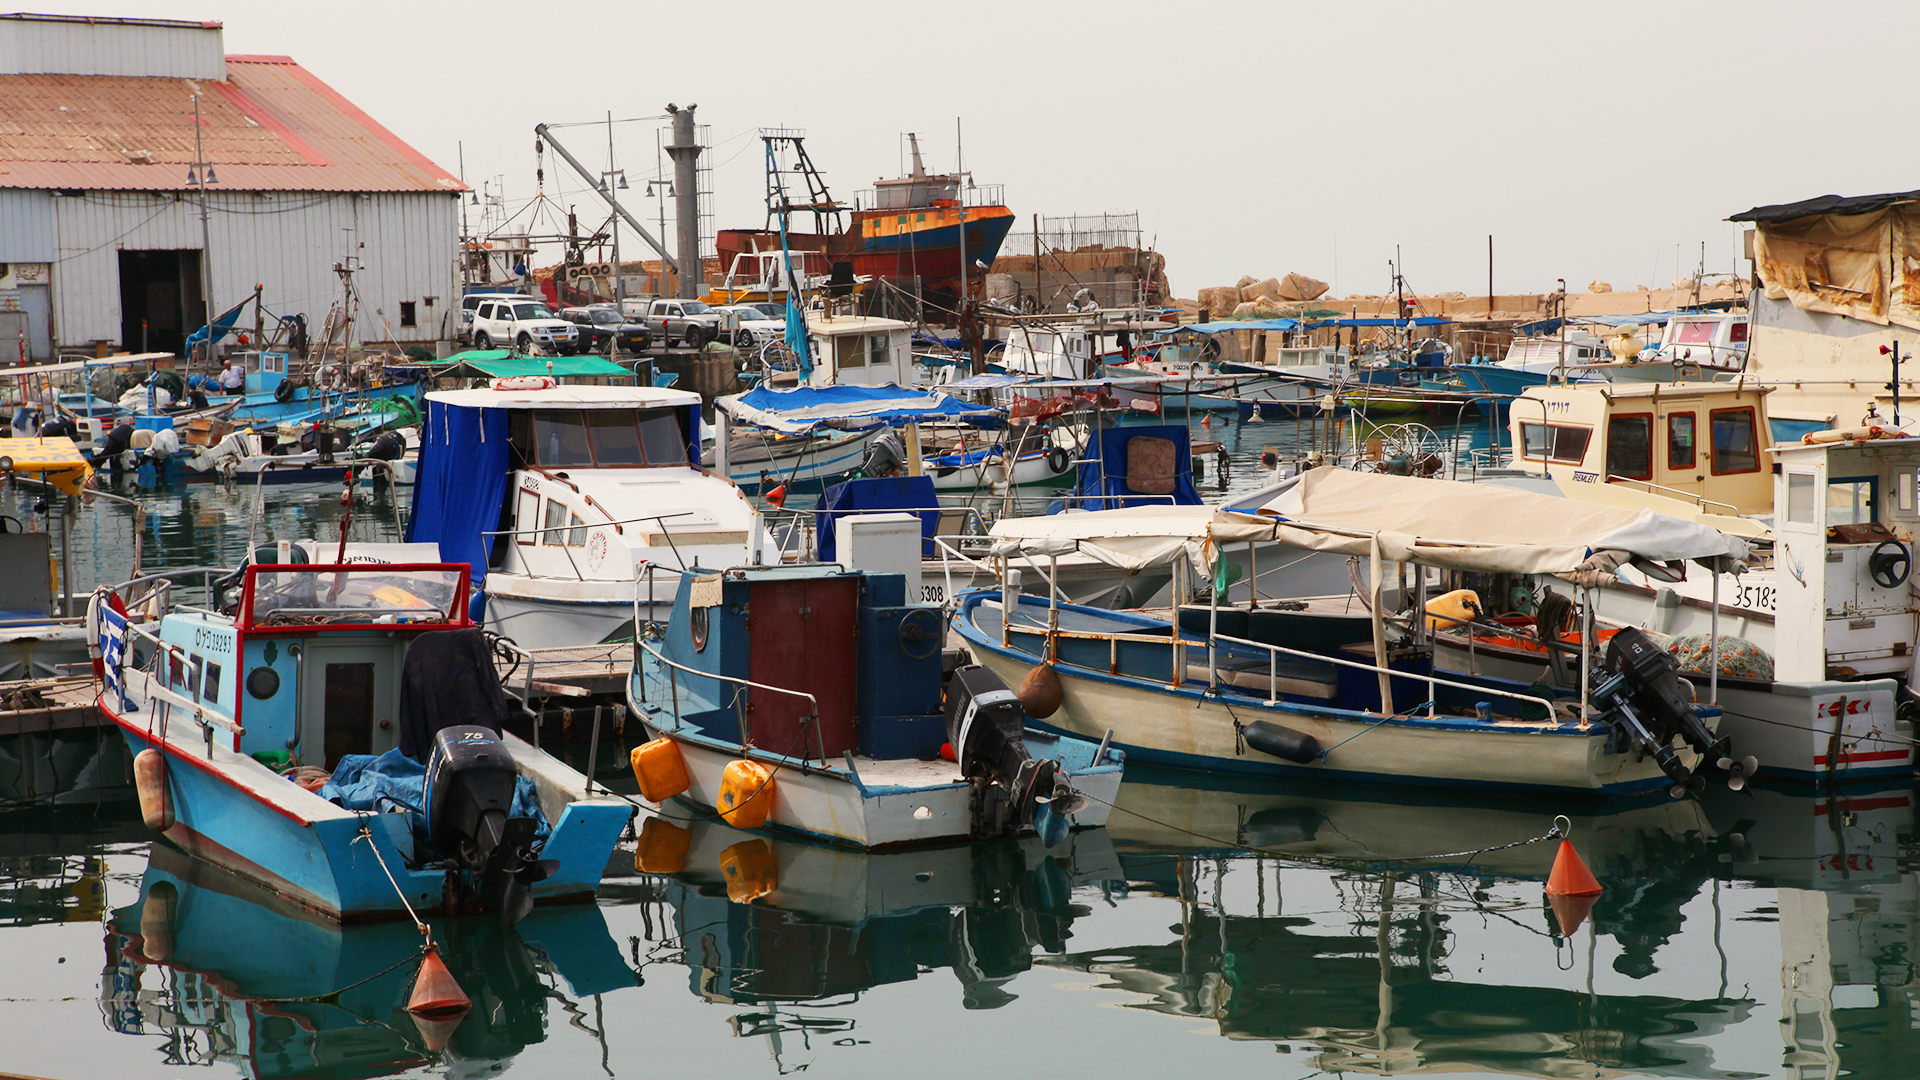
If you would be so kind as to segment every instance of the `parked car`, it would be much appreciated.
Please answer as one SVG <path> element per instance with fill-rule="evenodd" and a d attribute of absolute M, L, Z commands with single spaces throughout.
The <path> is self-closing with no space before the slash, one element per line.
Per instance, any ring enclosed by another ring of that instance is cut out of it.
<path fill-rule="evenodd" d="M 676 342 L 695 348 L 717 338 L 721 319 L 705 302 L 693 300 L 669 299 L 656 299 L 650 303 L 645 323 L 658 341 L 669 344 Z"/>
<path fill-rule="evenodd" d="M 784 311 L 779 319 L 775 319 L 755 304 L 737 304 L 709 309 L 720 315 L 723 337 L 736 348 L 744 351 L 758 349 L 769 341 L 783 337 L 785 332 Z"/>
<path fill-rule="evenodd" d="M 529 300 L 535 298 L 523 293 L 500 291 L 475 292 L 464 295 L 461 299 L 459 314 L 459 324 L 456 328 L 456 338 L 463 347 L 471 344 L 474 320 L 479 306 L 482 302 L 489 300 Z"/>
<path fill-rule="evenodd" d="M 561 318 L 575 325 L 580 352 L 613 353 L 609 345 L 635 353 L 645 352 L 651 344 L 651 333 L 645 323 L 628 320 L 610 306 L 593 305 L 563 309 L 559 314 Z"/>
<path fill-rule="evenodd" d="M 570 353 L 576 351 L 578 344 L 577 329 L 573 323 L 558 318 L 544 303 L 527 297 L 483 299 L 477 304 L 472 329 L 472 341 L 475 348 L 513 347 L 522 352 L 530 352 L 535 345 L 554 353 Z"/>

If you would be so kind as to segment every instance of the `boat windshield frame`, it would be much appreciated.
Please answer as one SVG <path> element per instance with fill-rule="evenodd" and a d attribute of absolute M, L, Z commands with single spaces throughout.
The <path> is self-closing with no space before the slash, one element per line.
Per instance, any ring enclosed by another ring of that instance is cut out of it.
<path fill-rule="evenodd" d="M 415 632 L 466 629 L 476 625 L 468 615 L 472 568 L 466 563 L 386 563 L 356 562 L 343 564 L 254 564 L 246 567 L 240 602 L 234 617 L 234 628 L 245 633 L 277 633 L 300 634 L 366 630 Z M 306 621 L 284 622 L 255 619 L 255 606 L 259 596 L 258 579 L 263 575 L 357 575 L 387 577 L 432 573 L 449 576 L 453 589 L 446 608 L 428 607 L 359 605 L 325 606 L 296 609 L 307 614 L 331 617 L 341 621 Z M 414 612 L 432 613 L 433 618 L 396 618 Z M 353 618 L 363 610 L 368 618 Z"/>

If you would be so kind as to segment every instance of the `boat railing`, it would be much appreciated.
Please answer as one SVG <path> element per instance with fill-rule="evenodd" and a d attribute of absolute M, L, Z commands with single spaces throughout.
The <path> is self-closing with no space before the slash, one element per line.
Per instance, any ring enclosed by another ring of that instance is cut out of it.
<path fill-rule="evenodd" d="M 256 543 L 254 530 L 256 525 L 263 520 L 265 512 L 264 485 L 268 474 L 278 468 L 310 468 L 312 463 L 269 461 L 264 463 L 256 475 L 256 490 L 253 509 L 249 519 L 248 550 L 252 551 Z M 384 469 L 390 485 L 396 482 L 394 470 L 396 462 L 372 458 L 356 458 L 342 456 L 325 463 L 327 467 L 343 467 L 349 470 L 362 467 Z M 403 508 L 396 522 L 396 531 L 404 538 L 407 526 L 406 515 Z"/>
<path fill-rule="evenodd" d="M 1607 483 L 1628 483 L 1637 484 L 1647 489 L 1676 497 L 1684 501 L 1693 501 L 1702 511 L 1712 506 L 1725 508 L 1729 516 L 1741 516 L 1737 506 L 1717 500 L 1707 499 L 1701 494 L 1654 483 L 1648 480 L 1620 475 L 1609 474 L 1606 478 Z"/>
<path fill-rule="evenodd" d="M 1436 689 L 1442 686 L 1534 705 L 1545 710 L 1547 717 L 1554 716 L 1553 704 L 1545 698 L 1447 679 L 1428 673 L 1422 674 L 1280 646 L 1214 633 L 1207 638 L 1208 679 L 1213 693 L 1219 693 L 1218 643 L 1266 651 L 1269 661 L 1268 705 L 1278 705 L 1279 661 L 1282 655 L 1423 683 L 1428 686 L 1428 717 L 1432 719 L 1438 707 Z M 1109 669 L 1111 674 L 1119 674 L 1118 643 L 1136 642 L 1174 646 L 1172 681 L 1176 688 L 1185 681 L 1184 650 L 1197 644 L 1181 636 L 1173 636 L 1178 624 L 1169 625 L 1169 633 L 1112 633 L 1055 629 L 1037 623 L 1029 632 L 1066 639 L 1105 640 L 1109 642 Z"/>
<path fill-rule="evenodd" d="M 165 741 L 167 727 L 176 709 L 182 710 L 202 729 L 208 759 L 212 756 L 213 728 L 222 728 L 237 737 L 245 735 L 245 729 L 230 718 L 208 710 L 206 704 L 177 692 L 167 685 L 167 677 L 174 667 L 186 672 L 197 668 L 188 651 L 129 621 L 125 625 L 130 639 L 143 639 L 154 647 L 146 669 L 148 707 L 160 709 L 156 719 L 160 740 Z"/>
<path fill-rule="evenodd" d="M 755 689 L 805 699 L 809 705 L 809 713 L 799 721 L 803 727 L 811 724 L 819 747 L 820 761 L 824 764 L 827 760 L 824 744 L 824 734 L 820 731 L 818 702 L 813 694 L 757 682 L 742 678 L 692 668 L 667 658 L 640 636 L 636 634 L 635 645 L 668 669 L 671 700 L 675 725 L 681 724 L 677 672 L 733 685 L 743 689 Z M 743 754 L 751 745 L 752 734 L 749 719 L 749 708 L 744 695 L 736 690 L 734 704 L 740 725 L 740 743 Z M 636 664 L 640 654 L 636 651 Z"/>

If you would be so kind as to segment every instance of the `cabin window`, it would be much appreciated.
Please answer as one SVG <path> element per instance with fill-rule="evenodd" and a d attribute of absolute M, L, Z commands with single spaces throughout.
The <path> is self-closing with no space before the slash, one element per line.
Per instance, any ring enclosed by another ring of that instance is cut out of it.
<path fill-rule="evenodd" d="M 169 654 L 169 660 L 170 672 L 168 685 L 174 690 L 187 690 L 190 694 L 192 687 L 186 682 L 186 663 L 179 654 Z"/>
<path fill-rule="evenodd" d="M 519 503 L 515 527 L 517 531 L 515 539 L 518 544 L 531 545 L 538 543 L 538 534 L 529 530 L 535 529 L 539 514 L 540 498 L 537 492 L 522 488 L 519 493 Z"/>
<path fill-rule="evenodd" d="M 1827 493 L 1826 526 L 1869 523 L 1875 520 L 1874 480 L 1866 477 L 1849 477 L 1830 481 Z"/>
<path fill-rule="evenodd" d="M 1787 476 L 1787 522 L 1812 525 L 1816 523 L 1814 502 L 1815 480 L 1813 474 L 1789 472 Z"/>
<path fill-rule="evenodd" d="M 400 327 L 413 327 L 417 326 L 416 317 L 416 303 L 412 301 L 401 301 L 399 305 L 400 311 Z"/>
<path fill-rule="evenodd" d="M 568 411 L 538 410 L 533 413 L 533 446 L 536 463 L 542 467 L 599 467 L 604 468 L 683 465 L 688 464 L 687 435 L 677 408 Z"/>
<path fill-rule="evenodd" d="M 544 544 L 551 546 L 585 546 L 586 532 L 581 518 L 568 507 L 557 500 L 548 499 L 542 536 Z"/>
<path fill-rule="evenodd" d="M 870 346 L 869 363 L 873 365 L 884 365 L 890 362 L 890 336 L 885 334 L 869 335 Z"/>
<path fill-rule="evenodd" d="M 203 663 L 203 672 L 202 687 L 200 696 L 203 701 L 217 701 L 220 695 L 222 672 L 221 665 L 208 661 Z"/>
<path fill-rule="evenodd" d="M 1675 470 L 1696 468 L 1695 431 L 1695 414 L 1691 412 L 1670 414 L 1667 418 L 1667 468 Z"/>
<path fill-rule="evenodd" d="M 1650 414 L 1614 415 L 1609 421 L 1607 445 L 1607 470 L 1610 477 L 1616 476 L 1650 481 L 1652 473 L 1652 431 L 1653 419 Z"/>
<path fill-rule="evenodd" d="M 897 225 L 905 225 L 908 221 L 908 215 L 904 214 L 900 214 L 897 219 Z"/>
<path fill-rule="evenodd" d="M 1915 506 L 1915 472 L 1910 469 L 1903 469 L 1894 474 L 1896 494 L 1896 507 L 1899 512 L 1906 514 L 1914 513 Z"/>
<path fill-rule="evenodd" d="M 922 223 L 926 221 L 926 215 L 923 211 L 917 215 L 917 222 Z"/>
<path fill-rule="evenodd" d="M 1759 462 L 1754 409 L 1749 407 L 1735 409 L 1713 410 L 1710 414 L 1712 446 L 1711 455 L 1712 472 L 1716 475 L 1759 471 Z"/>
<path fill-rule="evenodd" d="M 1736 321 L 1729 326 L 1729 343 L 1734 344 L 1745 344 L 1748 339 L 1748 328 L 1749 324 L 1743 321 Z"/>
<path fill-rule="evenodd" d="M 375 663 L 326 663 L 323 675 L 323 710 L 325 764 L 330 768 L 337 764 L 342 754 L 372 754 L 372 725 L 375 702 Z"/>
<path fill-rule="evenodd" d="M 577 411 L 542 410 L 534 412 L 533 420 L 535 458 L 542 467 L 588 466 L 593 464 L 585 421 L 581 413 Z"/>
<path fill-rule="evenodd" d="M 836 366 L 841 369 L 865 367 L 864 343 L 861 335 L 844 335 L 834 338 Z"/>
<path fill-rule="evenodd" d="M 1522 457 L 1534 460 L 1577 463 L 1583 461 L 1590 440 L 1591 430 L 1582 426 L 1521 423 Z"/>
<path fill-rule="evenodd" d="M 1690 320 L 1683 321 L 1677 326 L 1674 338 L 1675 344 L 1711 344 L 1716 324 L 1714 322 Z"/>

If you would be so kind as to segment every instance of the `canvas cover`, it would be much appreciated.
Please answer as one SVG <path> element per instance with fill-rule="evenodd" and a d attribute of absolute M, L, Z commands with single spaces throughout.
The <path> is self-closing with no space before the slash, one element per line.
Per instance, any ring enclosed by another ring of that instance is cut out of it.
<path fill-rule="evenodd" d="M 405 540 L 409 543 L 437 543 L 442 561 L 468 564 L 476 590 L 485 579 L 495 538 L 480 534 L 498 529 L 508 474 L 508 418 L 506 410 L 455 406 L 434 395 L 428 397 L 426 422 L 422 427 L 412 513 Z"/>
<path fill-rule="evenodd" d="M 1920 203 L 1904 202 L 1861 213 L 1816 214 L 1777 221 L 1761 220 L 1755 240 L 1755 255 L 1768 298 L 1788 301 L 1801 310 L 1843 315 L 1880 325 L 1896 324 L 1920 329 Z"/>
<path fill-rule="evenodd" d="M 1561 574 L 1608 570 L 1632 558 L 1652 561 L 1711 560 L 1726 570 L 1749 554 L 1745 541 L 1710 528 L 1648 511 L 1611 507 L 1503 487 L 1356 472 L 1329 466 L 1310 471 L 1280 486 L 1252 512 L 1202 507 L 1141 507 L 1039 518 L 1001 520 L 992 528 L 994 555 L 1085 553 L 1127 570 L 1164 564 L 1184 555 L 1198 568 L 1208 568 L 1221 545 L 1268 541 L 1305 549 L 1363 556 L 1377 554 L 1383 559 L 1474 571 Z"/>
<path fill-rule="evenodd" d="M 822 425 L 859 430 L 885 424 L 900 424 L 939 420 L 988 420 L 1004 416 L 1005 410 L 989 406 L 971 404 L 940 393 L 886 384 L 877 386 L 800 387 L 781 391 L 761 387 L 743 394 L 717 398 L 715 405 L 735 420 L 789 434 L 806 433 Z"/>

